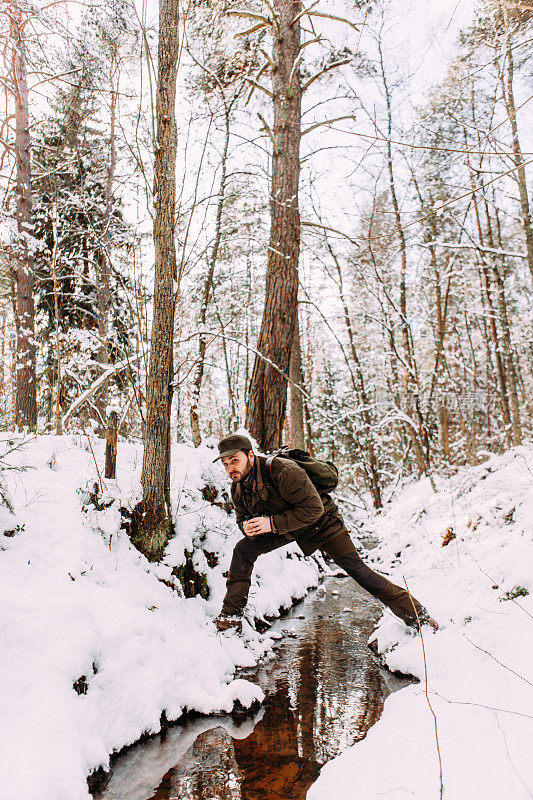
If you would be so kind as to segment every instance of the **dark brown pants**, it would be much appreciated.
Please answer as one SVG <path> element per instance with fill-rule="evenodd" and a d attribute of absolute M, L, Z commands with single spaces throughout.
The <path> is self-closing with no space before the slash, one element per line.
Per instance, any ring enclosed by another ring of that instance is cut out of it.
<path fill-rule="evenodd" d="M 329 542 L 323 544 L 320 549 L 361 586 L 388 607 L 401 619 L 408 624 L 416 622 L 415 606 L 418 613 L 423 611 L 421 604 L 404 589 L 394 584 L 368 567 L 359 556 L 347 532 L 341 532 Z M 224 615 L 240 615 L 246 605 L 254 563 L 259 556 L 289 543 L 274 534 L 262 534 L 253 538 L 244 537 L 235 545 L 227 581 L 227 590 L 222 609 Z"/>

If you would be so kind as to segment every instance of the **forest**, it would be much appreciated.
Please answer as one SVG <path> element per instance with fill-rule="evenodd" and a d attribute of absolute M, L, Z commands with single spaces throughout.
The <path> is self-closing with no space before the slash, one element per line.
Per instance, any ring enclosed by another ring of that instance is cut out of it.
<path fill-rule="evenodd" d="M 335 463 L 339 471 L 338 503 L 353 529 L 372 531 L 381 543 L 373 563 L 394 571 L 409 546 L 415 585 L 431 597 L 430 571 L 445 570 L 441 548 L 487 524 L 493 546 L 475 552 L 486 578 L 464 578 L 496 615 L 531 600 L 519 543 L 531 539 L 530 467 L 533 426 L 532 4 L 526 0 L 410 0 L 159 0 L 0 0 L 1 73 L 0 154 L 0 519 L 5 543 L 0 549 L 14 598 L 26 580 L 8 552 L 24 567 L 58 535 L 44 517 L 60 506 L 69 531 L 60 567 L 74 585 L 97 562 L 113 587 L 112 554 L 126 558 L 116 589 L 126 603 L 129 581 L 138 582 L 145 609 L 166 609 L 168 638 L 175 603 L 206 602 L 206 620 L 216 613 L 231 547 L 229 488 L 213 463 L 217 442 L 233 432 L 249 435 L 257 452 L 266 455 L 287 446 Z M 94 752 L 85 752 L 63 795 L 36 783 L 35 793 L 8 797 L 86 798 L 85 777 L 106 766 L 107 755 L 158 729 L 159 714 L 173 721 L 186 709 L 215 714 L 262 698 L 227 677 L 233 668 L 257 661 L 269 648 L 256 637 L 222 657 L 205 636 L 196 646 L 218 676 L 208 700 L 186 692 L 146 698 L 147 707 L 131 725 L 118 716 Z M 320 557 L 306 565 L 291 551 L 255 577 L 256 617 L 275 617 L 331 573 Z M 437 611 L 449 623 L 476 619 L 470 601 L 455 599 L 443 572 L 435 594 Z M 423 679 L 423 668 L 408 655 L 396 667 L 389 648 L 397 632 L 388 619 L 376 637 L 390 668 Z M 150 628 L 152 660 L 179 652 L 177 637 L 163 646 Z M 78 675 L 100 677 L 88 637 Z M 510 546 L 514 560 L 498 562 L 508 525 L 522 526 Z M 434 796 L 459 800 L 476 794 L 447 793 L 435 720 L 441 781 Z M 280 564 L 295 570 L 284 587 L 274 582 Z M 183 604 L 184 631 L 202 623 Z M 319 800 L 348 779 L 313 790 Z M 122 654 L 112 662 L 135 674 L 133 663 Z M 117 714 L 130 714 L 130 699 L 117 703 Z M 507 636 L 521 636 L 521 624 L 512 622 Z M 503 798 L 511 783 L 502 782 L 495 797 Z M 496 626 L 484 645 L 493 653 Z M 80 679 L 66 670 L 68 689 Z"/>
<path fill-rule="evenodd" d="M 159 328 L 173 331 L 167 348 L 169 437 L 198 444 L 244 425 L 267 451 L 287 443 L 344 463 L 348 480 L 379 508 L 395 483 L 404 476 L 477 463 L 486 451 L 501 452 L 531 434 L 533 237 L 527 175 L 530 158 L 531 10 L 524 3 L 482 3 L 442 57 L 418 50 L 415 59 L 401 57 L 410 32 L 395 2 L 354 2 L 326 10 L 290 3 L 246 9 L 238 2 L 197 2 L 160 9 L 174 21 L 168 42 L 158 35 L 157 7 L 144 3 L 141 9 L 120 0 L 86 7 L 65 2 L 45 5 L 4 2 L 2 12 L 5 55 L 1 219 L 1 348 L 0 399 L 3 424 L 43 432 L 106 431 L 109 407 L 119 409 L 118 436 L 150 437 L 151 380 L 162 386 L 153 338 Z M 421 77 L 435 59 L 436 83 Z M 163 125 L 176 108 L 176 128 Z M 279 39 L 281 23 L 291 35 Z"/>

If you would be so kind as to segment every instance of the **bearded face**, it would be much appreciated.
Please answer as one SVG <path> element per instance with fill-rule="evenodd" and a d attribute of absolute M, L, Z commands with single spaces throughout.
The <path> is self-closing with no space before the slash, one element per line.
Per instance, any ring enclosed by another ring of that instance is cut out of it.
<path fill-rule="evenodd" d="M 255 456 L 252 450 L 248 453 L 243 451 L 239 451 L 232 456 L 222 458 L 222 463 L 228 475 L 234 483 L 238 483 L 247 477 L 252 472 Z"/>

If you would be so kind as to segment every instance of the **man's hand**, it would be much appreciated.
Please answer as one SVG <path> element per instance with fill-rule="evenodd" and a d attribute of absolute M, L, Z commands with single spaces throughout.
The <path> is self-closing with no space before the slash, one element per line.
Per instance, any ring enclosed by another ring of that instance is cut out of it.
<path fill-rule="evenodd" d="M 254 537 L 261 534 L 272 532 L 271 522 L 269 517 L 257 517 L 243 522 L 243 529 L 245 534 L 250 537 Z"/>

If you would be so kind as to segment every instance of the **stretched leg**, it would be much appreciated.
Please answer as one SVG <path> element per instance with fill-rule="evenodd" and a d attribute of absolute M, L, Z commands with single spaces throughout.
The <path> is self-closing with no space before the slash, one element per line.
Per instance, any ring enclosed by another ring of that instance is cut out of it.
<path fill-rule="evenodd" d="M 417 627 L 417 613 L 421 622 L 427 622 L 433 627 L 437 627 L 420 602 L 406 591 L 372 570 L 361 559 L 347 532 L 341 534 L 321 548 L 325 552 L 333 559 L 335 563 L 367 591 L 389 608 L 409 626 Z"/>
<path fill-rule="evenodd" d="M 241 614 L 247 602 L 253 568 L 258 556 L 288 544 L 287 540 L 282 539 L 274 534 L 262 534 L 252 538 L 246 537 L 238 541 L 234 549 L 226 584 L 227 588 L 220 615 L 227 616 L 237 616 Z"/>

